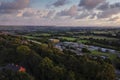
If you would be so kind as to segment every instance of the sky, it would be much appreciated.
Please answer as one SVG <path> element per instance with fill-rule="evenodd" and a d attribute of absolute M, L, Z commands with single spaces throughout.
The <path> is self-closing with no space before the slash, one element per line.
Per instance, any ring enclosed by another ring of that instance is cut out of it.
<path fill-rule="evenodd" d="M 120 0 L 0 0 L 0 25 L 25 25 L 42 26 L 108 26 L 120 26 Z"/>

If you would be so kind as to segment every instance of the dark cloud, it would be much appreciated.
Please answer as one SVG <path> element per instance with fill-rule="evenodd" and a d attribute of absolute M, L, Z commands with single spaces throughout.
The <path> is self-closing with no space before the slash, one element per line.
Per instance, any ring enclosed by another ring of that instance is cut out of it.
<path fill-rule="evenodd" d="M 75 15 L 75 19 L 82 19 L 90 15 L 91 14 L 87 11 L 83 11 L 82 13 L 76 16 Z"/>
<path fill-rule="evenodd" d="M 103 3 L 96 8 L 100 10 L 105 10 L 110 8 L 110 4 L 107 2 L 105 2 Z"/>
<path fill-rule="evenodd" d="M 29 0 L 15 0 L 11 2 L 6 1 L 8 2 L 1 1 L 0 4 L 0 13 L 9 13 L 14 12 L 18 10 L 20 10 L 26 8 L 29 4 Z"/>
<path fill-rule="evenodd" d="M 120 2 L 116 3 L 115 3 L 111 5 L 110 4 L 110 8 L 118 8 L 119 7 L 120 9 Z"/>
<path fill-rule="evenodd" d="M 35 13 L 28 11 L 25 12 L 21 15 L 24 17 L 31 17 L 35 15 Z"/>
<path fill-rule="evenodd" d="M 111 16 L 119 13 L 120 12 L 120 8 L 112 8 L 114 9 L 109 9 L 99 13 L 98 15 L 97 13 L 97 17 L 100 18 L 107 18 L 111 17 Z"/>
<path fill-rule="evenodd" d="M 52 4 L 56 7 L 57 7 L 65 5 L 68 1 L 69 0 L 58 0 L 54 3 Z"/>
<path fill-rule="evenodd" d="M 76 16 L 75 15 L 75 19 L 83 19 L 89 17 L 89 19 L 94 19 L 95 18 L 97 13 L 93 11 L 86 11 L 88 10 L 84 11 L 80 14 Z"/>
<path fill-rule="evenodd" d="M 70 17 L 75 16 L 76 16 L 78 12 L 77 6 L 73 5 L 70 9 L 66 10 L 62 10 L 62 11 L 56 14 L 59 16 L 72 16 Z"/>
<path fill-rule="evenodd" d="M 54 15 L 56 11 L 54 10 L 50 11 L 49 11 L 47 15 L 46 14 L 45 18 L 50 18 Z"/>
<path fill-rule="evenodd" d="M 97 7 L 97 9 L 102 10 L 104 10 L 116 8 L 120 8 L 120 2 L 111 4 L 109 2 L 105 2 L 103 3 Z"/>
<path fill-rule="evenodd" d="M 82 7 L 86 8 L 87 9 L 92 9 L 99 5 L 100 4 L 106 0 L 80 0 L 79 6 Z"/>
<path fill-rule="evenodd" d="M 53 18 L 54 15 L 56 11 L 54 10 L 40 10 L 31 8 L 27 9 L 29 8 L 22 10 L 20 14 L 19 12 L 20 16 L 28 18 L 31 17 L 41 18 L 45 18 L 49 19 Z M 18 16 L 19 16 L 19 15 L 18 14 Z"/>
<path fill-rule="evenodd" d="M 103 3 L 97 7 L 97 9 L 103 11 L 98 14 L 97 15 L 98 18 L 108 18 L 112 16 L 113 15 L 120 13 L 120 2 L 111 4 L 107 2 L 105 2 Z"/>
<path fill-rule="evenodd" d="M 97 17 L 99 19 L 112 17 L 110 16 L 115 15 L 119 13 L 120 13 L 120 2 L 112 3 L 112 4 L 106 0 L 80 0 L 79 7 L 80 7 L 84 9 L 90 11 L 88 12 L 93 11 L 93 13 L 88 13 L 84 12 L 83 14 L 76 17 L 78 19 L 83 18 L 89 16 L 91 17 L 89 18 L 93 18 Z M 94 13 L 94 10 L 100 10 L 100 12 L 98 13 Z"/>

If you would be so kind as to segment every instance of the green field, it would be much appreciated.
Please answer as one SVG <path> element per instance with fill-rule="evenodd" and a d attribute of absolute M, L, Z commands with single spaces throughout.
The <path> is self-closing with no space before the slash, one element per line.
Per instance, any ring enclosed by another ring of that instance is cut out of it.
<path fill-rule="evenodd" d="M 92 51 L 91 53 L 92 55 L 101 56 L 106 56 L 112 60 L 116 59 L 117 55 L 116 54 L 106 53 L 101 52 L 97 51 Z"/>
<path fill-rule="evenodd" d="M 60 39 L 67 40 L 68 41 L 72 41 L 76 40 L 76 38 L 70 37 L 60 37 Z"/>
<path fill-rule="evenodd" d="M 113 40 L 119 40 L 116 38 L 107 37 L 101 36 L 79 36 L 79 38 L 83 39 L 87 39 L 91 38 L 96 39 L 100 39 Z"/>
<path fill-rule="evenodd" d="M 79 40 L 76 42 L 81 43 L 86 43 L 91 41 L 88 40 Z"/>
<path fill-rule="evenodd" d="M 24 36 L 25 38 L 30 39 L 39 39 L 41 38 L 30 36 Z"/>
<path fill-rule="evenodd" d="M 51 36 L 51 34 L 45 33 L 41 33 L 37 34 L 37 33 L 31 36 L 40 36 L 47 37 Z"/>
<path fill-rule="evenodd" d="M 31 34 L 26 34 L 26 36 L 30 36 L 37 37 L 41 36 L 42 37 L 48 37 L 52 35 L 48 33 L 32 33 L 34 34 L 29 33 Z"/>

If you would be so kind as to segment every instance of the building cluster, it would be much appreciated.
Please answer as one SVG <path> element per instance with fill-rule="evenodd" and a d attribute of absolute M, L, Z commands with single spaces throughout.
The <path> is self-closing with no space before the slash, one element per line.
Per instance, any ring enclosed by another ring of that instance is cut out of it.
<path fill-rule="evenodd" d="M 106 48 L 99 47 L 95 46 L 87 45 L 79 43 L 73 42 L 61 42 L 57 44 L 54 46 L 62 51 L 65 49 L 69 50 L 76 53 L 78 55 L 83 55 L 82 50 L 84 48 L 85 48 L 91 51 L 96 51 L 94 50 L 106 53 L 113 53 L 114 54 L 118 51 Z"/>

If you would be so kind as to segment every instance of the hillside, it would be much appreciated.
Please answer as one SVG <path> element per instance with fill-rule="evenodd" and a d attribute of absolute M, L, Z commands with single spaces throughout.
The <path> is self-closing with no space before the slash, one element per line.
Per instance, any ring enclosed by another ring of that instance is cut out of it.
<path fill-rule="evenodd" d="M 82 56 L 78 56 L 71 52 L 65 50 L 63 52 L 47 44 L 38 44 L 30 41 L 20 36 L 4 35 L 0 35 L 0 76 L 1 76 L 0 79 L 3 80 L 44 80 L 115 80 L 115 70 L 111 63 L 107 59 L 103 60 L 102 58 L 97 58 L 99 59 L 95 60 L 90 57 L 86 55 Z M 22 66 L 22 70 L 19 70 L 20 68 L 17 70 L 18 66 Z M 8 65 L 12 67 L 11 68 L 7 68 Z M 3 68 L 5 69 L 2 69 Z"/>

